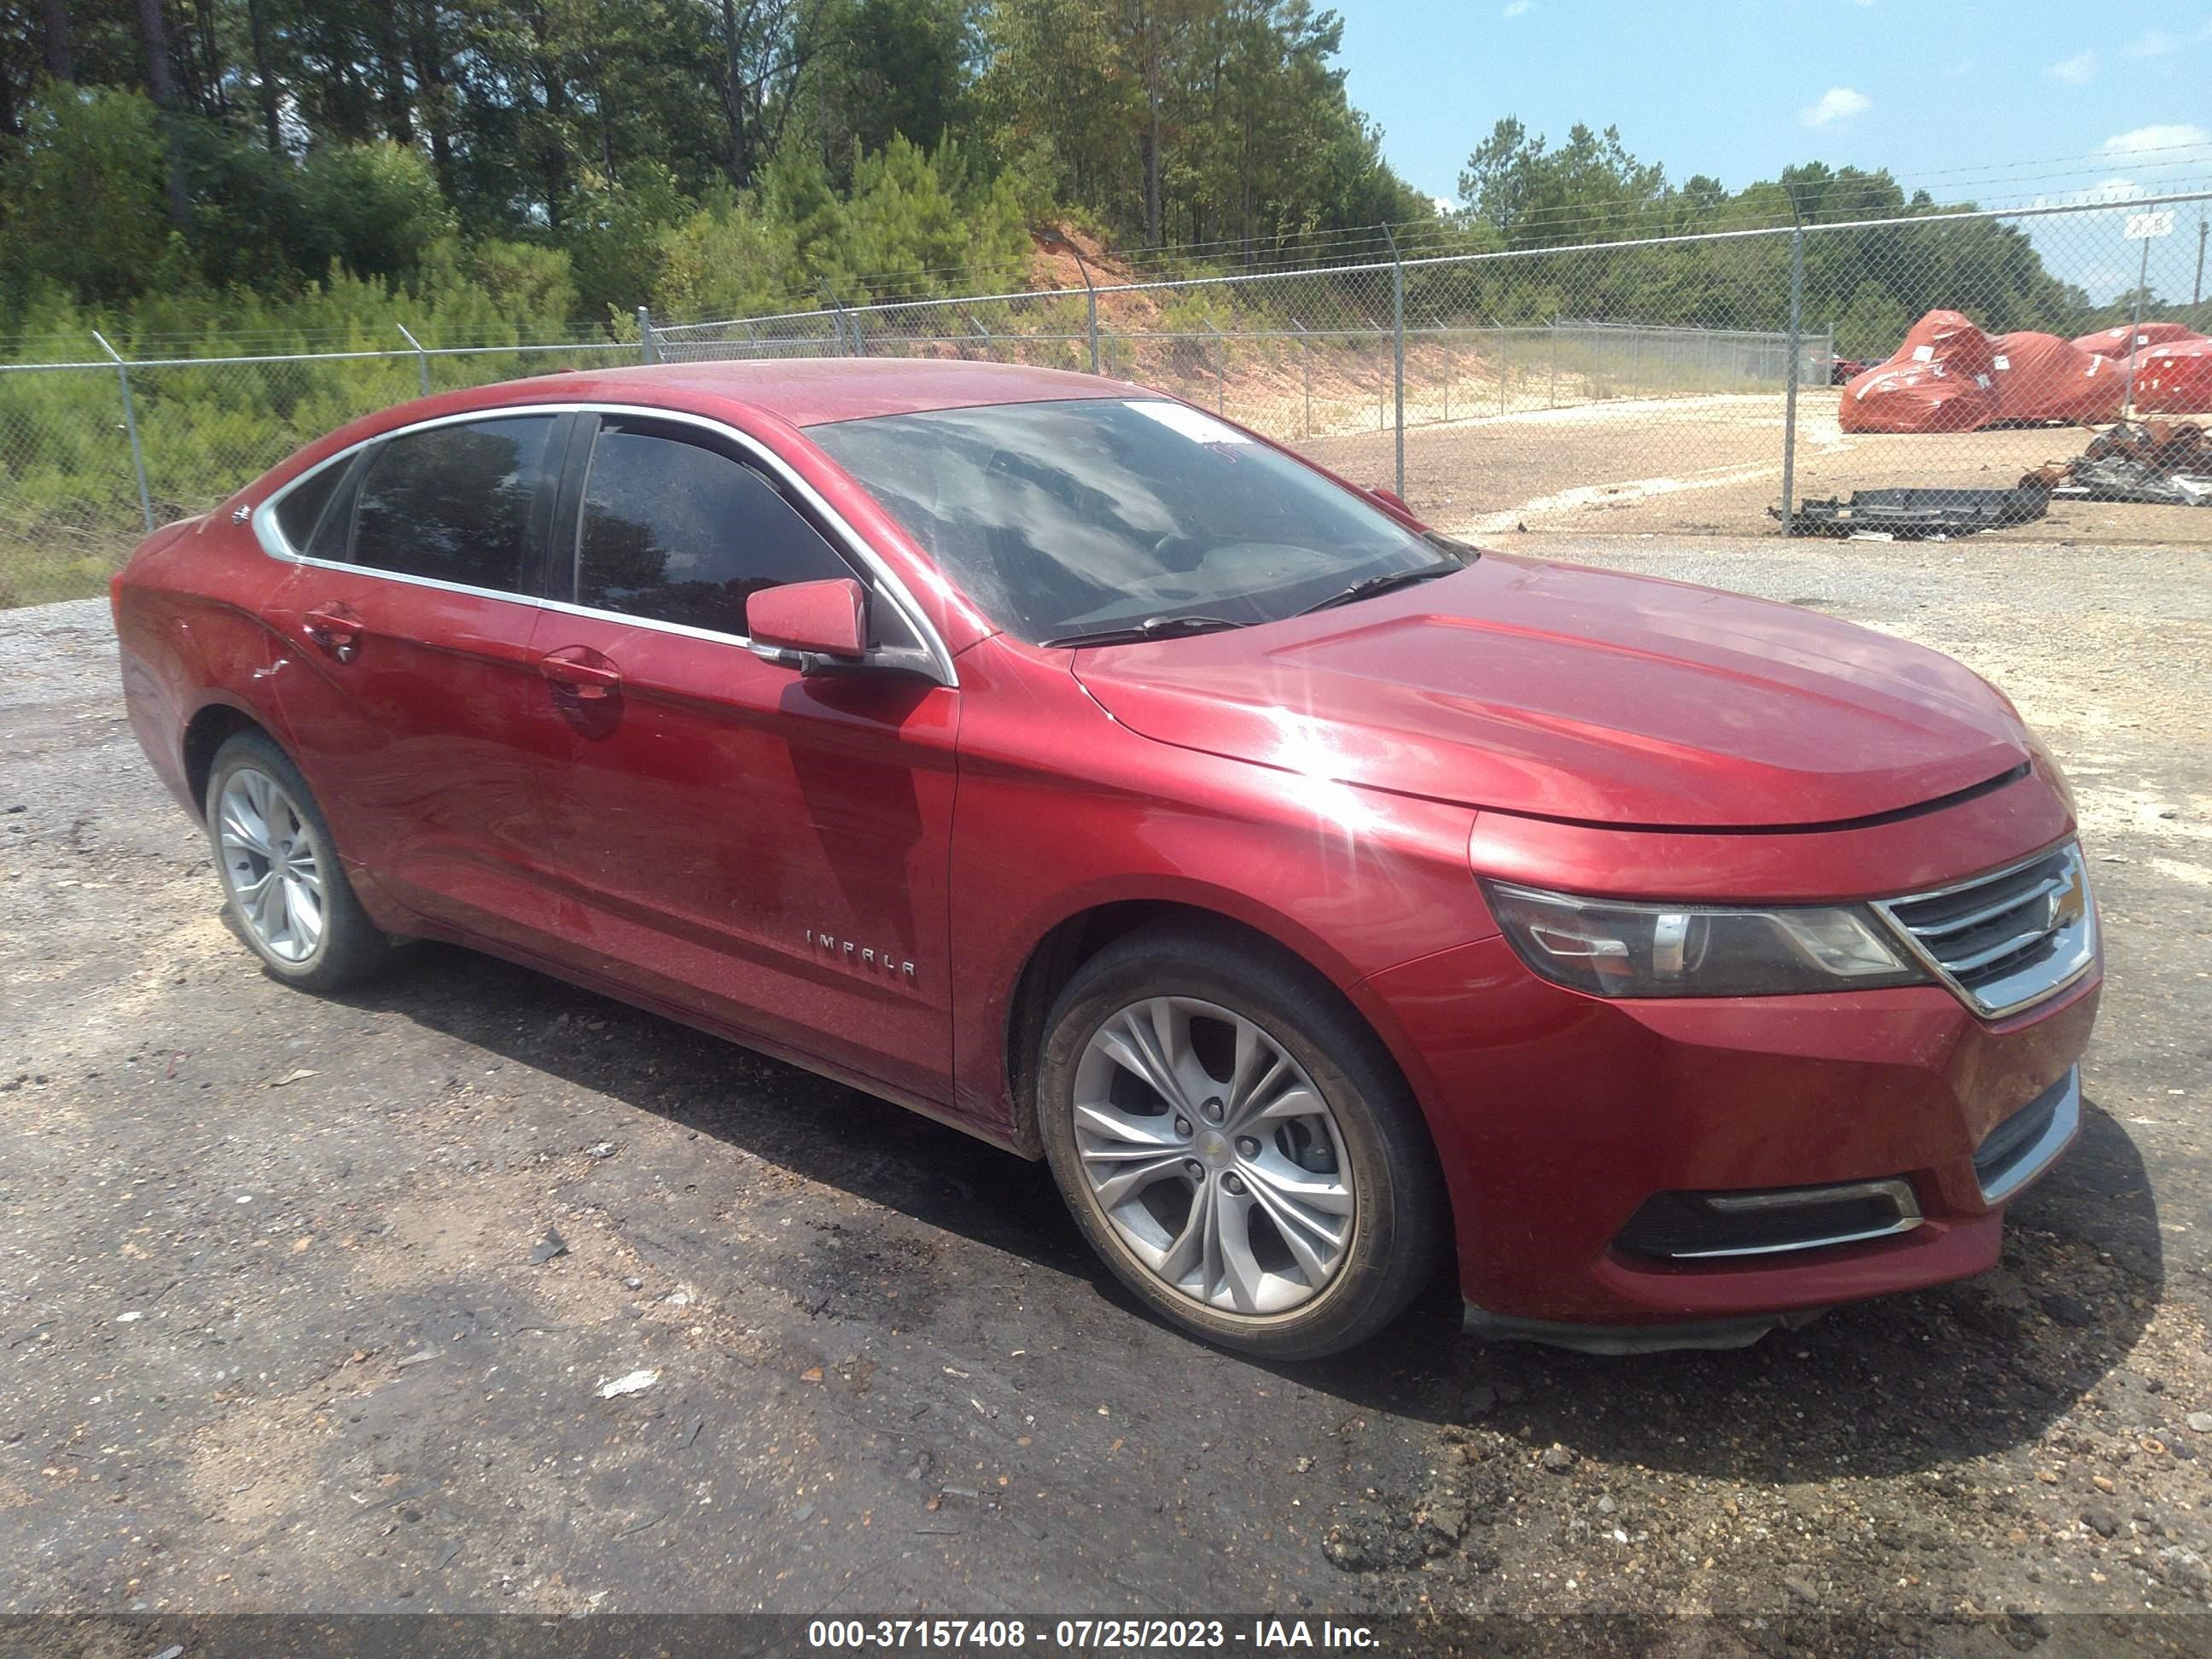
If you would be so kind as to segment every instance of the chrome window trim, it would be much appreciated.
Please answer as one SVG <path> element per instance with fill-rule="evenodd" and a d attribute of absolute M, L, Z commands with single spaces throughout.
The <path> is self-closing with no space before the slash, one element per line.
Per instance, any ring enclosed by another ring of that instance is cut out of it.
<path fill-rule="evenodd" d="M 2101 948 L 2100 917 L 2078 841 L 2069 841 L 1981 874 L 1941 886 L 1873 900 L 1869 905 L 1891 933 L 1934 981 L 1949 989 L 1978 1015 L 1989 1019 L 2002 1019 L 2051 999 L 2077 982 L 2096 965 Z M 2051 859 L 2056 852 L 2067 857 L 2082 890 L 2085 906 L 2082 959 L 2062 976 L 2009 1001 L 1992 1002 L 1953 976 L 1906 924 L 1894 915 L 1893 907 L 1940 899 L 1999 881 Z"/>
<path fill-rule="evenodd" d="M 539 611 L 606 622 L 714 643 L 731 645 L 747 651 L 764 660 L 781 662 L 789 659 L 788 648 L 764 644 L 742 635 L 562 601 L 540 599 L 536 603 Z"/>
<path fill-rule="evenodd" d="M 340 571 L 513 603 L 734 646 L 769 660 L 781 660 L 783 649 L 757 643 L 746 636 L 588 607 L 508 591 L 486 589 L 350 563 L 314 559 L 292 547 L 276 522 L 276 510 L 287 495 L 311 478 L 377 444 L 441 427 L 507 418 L 583 414 L 620 416 L 696 427 L 734 444 L 750 459 L 809 506 L 833 531 L 833 547 L 874 578 L 876 593 L 891 602 L 925 646 L 937 683 L 955 690 L 960 684 L 952 655 L 898 574 L 876 549 L 804 477 L 759 441 L 725 422 L 688 411 L 599 401 L 502 404 L 411 422 L 358 441 L 289 480 L 252 509 L 250 526 L 264 554 L 284 563 Z"/>

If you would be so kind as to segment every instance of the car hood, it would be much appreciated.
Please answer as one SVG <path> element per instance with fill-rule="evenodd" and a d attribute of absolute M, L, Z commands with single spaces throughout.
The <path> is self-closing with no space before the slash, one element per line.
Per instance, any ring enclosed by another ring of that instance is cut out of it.
<path fill-rule="evenodd" d="M 1641 576 L 1487 555 L 1466 571 L 1347 606 L 1246 629 L 1078 652 L 1073 670 L 1086 690 L 1121 724 L 1162 743 L 1338 781 L 1489 809 L 1605 824 L 1675 828 L 1826 825 L 1907 809 L 1992 780 L 2030 760 L 2030 736 L 2008 702 L 1961 664 L 1921 647 L 1793 606 Z"/>

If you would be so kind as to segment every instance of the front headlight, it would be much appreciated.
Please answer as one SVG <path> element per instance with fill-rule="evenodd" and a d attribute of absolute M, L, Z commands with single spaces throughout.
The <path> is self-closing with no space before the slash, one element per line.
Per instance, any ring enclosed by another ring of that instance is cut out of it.
<path fill-rule="evenodd" d="M 1510 942 L 1533 971 L 1559 984 L 1605 997 L 1750 996 L 1854 989 L 1925 982 L 1927 975 L 1903 953 L 1870 913 L 1859 906 L 1739 908 L 1633 902 L 1582 897 L 1486 880 L 1483 887 Z"/>

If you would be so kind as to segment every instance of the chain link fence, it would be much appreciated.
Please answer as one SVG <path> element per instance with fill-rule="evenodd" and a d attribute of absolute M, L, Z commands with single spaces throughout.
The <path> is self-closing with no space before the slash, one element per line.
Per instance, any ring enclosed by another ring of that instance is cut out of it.
<path fill-rule="evenodd" d="M 574 368 L 636 362 L 891 356 L 1004 362 L 1100 373 L 1167 391 L 1286 442 L 1361 484 L 1392 487 L 1439 527 L 1471 535 L 1893 533 L 1848 504 L 1903 490 L 2008 490 L 2031 474 L 2041 480 L 2036 513 L 2008 512 L 2002 535 L 2094 540 L 2212 540 L 2212 486 L 2196 496 L 2193 451 L 2160 427 L 2159 456 L 2124 489 L 2079 458 L 2128 437 L 2130 420 L 2212 425 L 2212 310 L 2203 285 L 2208 191 L 2149 198 L 1768 228 L 1483 254 L 1437 255 L 1188 280 L 1103 282 L 1061 290 L 939 298 L 668 325 L 640 311 L 634 336 L 518 345 L 424 347 L 410 336 L 390 349 L 300 356 L 128 359 L 96 338 L 80 362 L 0 364 L 0 604 L 94 592 L 150 524 L 200 510 L 302 443 L 354 416 L 422 393 Z"/>

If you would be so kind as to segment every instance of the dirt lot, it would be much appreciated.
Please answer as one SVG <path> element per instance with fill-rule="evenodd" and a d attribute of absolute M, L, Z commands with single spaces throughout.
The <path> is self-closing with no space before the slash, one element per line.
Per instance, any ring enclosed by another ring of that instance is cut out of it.
<path fill-rule="evenodd" d="M 2091 1650 L 2064 1612 L 2204 1611 L 2212 1591 L 2211 1170 L 2212 567 L 2195 550 L 1973 542 L 1936 547 L 1548 539 L 1500 541 L 1756 591 L 1929 641 L 2003 682 L 2073 771 L 2108 927 L 2111 975 L 2081 1146 L 2016 1211 L 2002 1268 L 1966 1285 L 1855 1310 L 1742 1352 L 1610 1360 L 1465 1341 L 1449 1283 L 1369 1351 L 1326 1365 L 1272 1369 L 1208 1352 L 1146 1322 L 1087 1258 L 1042 1170 L 842 1089 L 520 970 L 438 948 L 365 994 L 324 1001 L 279 988 L 223 931 L 202 844 L 144 767 L 124 725 L 98 603 L 0 615 L 0 1110 L 9 1130 L 0 1202 L 0 1613 L 40 1609 L 1178 1611 L 1680 1611 L 1729 1614 L 1728 1650 L 1776 1650 L 1792 1619 L 2017 1613 L 1944 1638 L 1940 1651 Z M 1876 1623 L 1865 1650 L 1894 1650 L 1897 1626 Z M 2193 1644 L 2204 1616 L 2160 1638 Z"/>
<path fill-rule="evenodd" d="M 1406 449 L 1407 499 L 1440 526 L 1489 535 L 1516 530 L 1611 536 L 1650 533 L 1761 538 L 1776 528 L 1766 510 L 1781 501 L 1783 401 L 1775 396 L 1743 395 L 1626 400 L 1408 426 Z M 2081 428 L 2034 428 L 1939 434 L 1844 434 L 1837 422 L 1837 391 L 1810 388 L 1801 398 L 1794 493 L 1801 499 L 1847 495 L 1859 489 L 1917 486 L 2008 488 L 2041 463 L 2077 456 L 2090 434 Z M 2212 509 L 2057 501 L 2045 520 L 2003 532 L 2005 542 L 2200 544 L 2212 538 Z M 1391 434 L 1370 432 L 1303 441 L 1260 416 L 1237 410 L 1358 483 L 1389 483 L 1395 463 Z"/>

